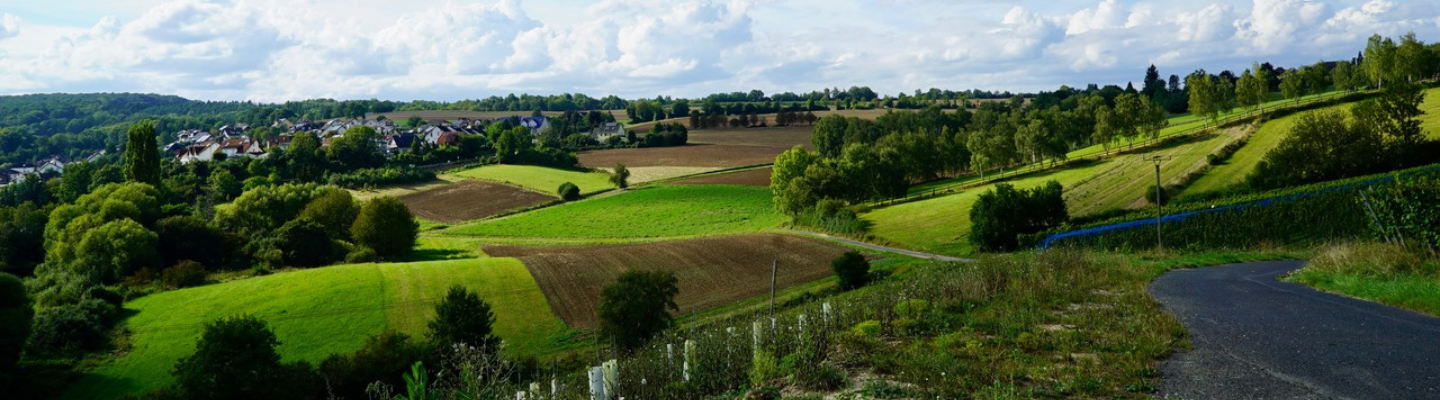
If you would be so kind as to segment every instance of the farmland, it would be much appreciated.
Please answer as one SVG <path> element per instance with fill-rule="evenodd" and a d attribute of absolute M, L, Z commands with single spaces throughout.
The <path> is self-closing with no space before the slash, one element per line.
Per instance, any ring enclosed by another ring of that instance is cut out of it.
<path fill-rule="evenodd" d="M 535 206 L 556 200 L 556 196 L 499 184 L 476 180 L 466 180 L 444 185 L 421 192 L 413 193 L 398 197 L 417 217 L 432 221 L 447 223 L 455 223 L 489 217 L 510 210 Z"/>
<path fill-rule="evenodd" d="M 772 163 L 777 155 L 797 145 L 809 145 L 812 128 L 808 126 L 790 126 L 792 127 L 699 130 L 689 133 L 689 145 L 672 147 L 632 148 L 587 151 L 579 154 L 581 166 L 597 168 L 609 168 L 620 162 L 629 167 L 686 167 L 729 168 Z"/>
<path fill-rule="evenodd" d="M 1161 164 L 1161 182 L 1165 185 L 1177 184 L 1186 175 L 1205 170 L 1208 165 L 1207 155 L 1214 153 L 1226 145 L 1239 139 L 1247 128 L 1237 127 L 1214 134 L 1206 134 L 1180 139 L 1176 143 L 1138 155 L 1119 156 L 1111 160 L 1091 178 L 1066 188 L 1066 196 L 1071 216 L 1083 216 L 1118 208 L 1136 208 L 1150 203 L 1144 200 L 1155 185 L 1154 164 L 1144 157 L 1156 156 L 1169 157 Z"/>
<path fill-rule="evenodd" d="M 509 245 L 484 247 L 485 252 L 494 256 L 518 257 L 528 268 L 558 316 L 572 327 L 595 327 L 598 323 L 595 313 L 601 287 L 610 283 L 622 272 L 632 270 L 661 270 L 675 272 L 680 290 L 676 302 L 682 312 L 710 308 L 769 292 L 771 261 L 779 260 L 778 285 L 783 288 L 820 279 L 831 275 L 829 261 L 845 251 L 844 247 L 807 238 L 772 234 L 747 234 L 666 242 L 581 246 L 522 247 Z"/>
<path fill-rule="evenodd" d="M 862 215 L 862 219 L 873 222 L 872 234 L 881 239 L 901 246 L 923 251 L 951 255 L 969 255 L 974 251 L 966 239 L 971 224 L 969 211 L 980 194 L 991 189 L 992 185 L 985 185 L 955 194 L 876 209 Z M 1021 189 L 1040 186 L 1049 180 L 1056 180 L 1068 188 L 1091 177 L 1106 167 L 1107 163 L 1097 163 L 1074 168 L 1038 173 L 1007 182 Z"/>
<path fill-rule="evenodd" d="M 763 187 L 769 187 L 772 170 L 770 167 L 740 171 L 712 174 L 694 177 L 681 180 L 674 182 L 676 184 L 691 185 L 700 184 L 717 184 L 740 185 Z"/>
<path fill-rule="evenodd" d="M 728 185 L 661 185 L 632 190 L 625 193 L 555 206 L 498 219 L 442 230 L 440 234 L 494 237 L 564 238 L 650 238 L 683 237 L 753 232 L 781 224 L 785 219 L 773 206 L 768 188 Z"/>
<path fill-rule="evenodd" d="M 367 336 L 392 330 L 423 338 L 424 326 L 434 312 L 430 309 L 451 285 L 458 284 L 470 288 L 496 307 L 496 333 L 507 341 L 507 351 L 516 355 L 538 355 L 564 349 L 571 333 L 551 312 L 549 305 L 527 270 L 515 259 L 491 258 L 425 262 L 347 265 L 281 273 L 237 281 L 155 294 L 128 302 L 125 307 L 135 313 L 127 321 L 130 349 L 120 357 L 89 372 L 66 393 L 65 398 L 94 398 L 133 394 L 170 383 L 170 369 L 179 358 L 190 353 L 205 322 L 236 314 L 250 314 L 268 321 L 281 343 L 277 351 L 288 361 L 299 360 L 318 362 L 331 354 L 348 352 L 359 348 Z"/>
<path fill-rule="evenodd" d="M 614 184 L 610 184 L 608 175 L 604 173 L 561 169 L 523 165 L 489 165 L 477 168 L 454 172 L 451 174 L 462 178 L 479 179 L 516 185 L 543 193 L 555 193 L 560 185 L 566 182 L 575 183 L 583 194 L 593 193 L 614 188 Z"/>

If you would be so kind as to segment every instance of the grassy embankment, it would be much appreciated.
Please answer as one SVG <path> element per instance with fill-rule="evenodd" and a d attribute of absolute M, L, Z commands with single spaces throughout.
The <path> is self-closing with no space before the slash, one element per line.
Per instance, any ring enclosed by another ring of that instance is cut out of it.
<path fill-rule="evenodd" d="M 752 322 L 763 315 L 743 316 L 664 337 L 621 362 L 623 394 L 628 397 L 661 399 L 706 398 L 719 394 L 735 399 L 748 389 L 776 387 L 788 398 L 1146 398 L 1159 380 L 1158 362 L 1187 344 L 1182 326 L 1146 293 L 1150 280 L 1169 269 L 1254 260 L 1294 258 L 1294 254 L 1280 252 L 1265 254 L 1124 255 L 1068 251 L 986 257 L 974 264 L 917 263 L 859 290 L 808 301 L 780 310 L 777 327 L 762 334 L 761 354 L 754 353 L 751 341 Z M 664 344 L 696 339 L 698 364 L 691 382 L 679 385 L 680 373 L 666 362 Z M 835 312 L 828 316 L 821 313 L 821 301 L 830 303 Z M 742 333 L 736 341 L 727 329 Z M 798 315 L 805 315 L 807 323 L 797 323 Z"/>
<path fill-rule="evenodd" d="M 584 195 L 615 188 L 609 181 L 609 176 L 601 172 L 589 172 L 574 170 L 567 170 L 536 166 L 499 164 L 486 166 L 460 171 L 453 172 L 449 174 L 460 178 L 479 179 L 516 185 L 543 193 L 554 194 L 560 185 L 566 182 L 570 182 L 576 184 Z"/>
<path fill-rule="evenodd" d="M 732 185 L 658 185 L 631 190 L 624 193 L 549 207 L 507 217 L 438 231 L 441 235 L 475 236 L 499 239 L 528 239 L 544 241 L 575 239 L 604 243 L 609 239 L 637 239 L 678 238 L 755 232 L 782 224 L 786 218 L 774 209 L 769 188 Z"/>
<path fill-rule="evenodd" d="M 965 241 L 970 227 L 969 210 L 981 194 L 992 189 L 994 185 L 982 185 L 953 194 L 875 209 L 861 216 L 873 223 L 871 234 L 892 243 L 919 250 L 957 256 L 971 255 L 975 250 Z M 1083 216 L 1112 209 L 1144 206 L 1146 193 L 1154 187 L 1154 165 L 1135 154 L 1055 170 L 1043 171 L 1006 182 L 1020 189 L 1037 187 L 1050 180 L 1056 180 L 1064 187 L 1067 205 L 1072 216 Z M 1146 154 L 1173 157 L 1161 167 L 1162 182 L 1168 185 L 1178 182 L 1184 176 L 1205 167 L 1206 156 L 1238 137 L 1240 127 L 1225 132 L 1182 139 Z"/>
<path fill-rule="evenodd" d="M 1176 199 L 1182 199 L 1206 193 L 1220 191 L 1241 185 L 1269 151 L 1277 147 L 1288 135 L 1295 122 L 1306 113 L 1299 113 L 1268 121 L 1252 136 L 1247 144 L 1235 153 L 1227 162 L 1213 167 Z M 1420 117 L 1423 129 L 1431 139 L 1440 139 L 1440 88 L 1433 88 L 1425 91 L 1426 97 L 1421 109 L 1423 113 Z M 1348 112 L 1355 103 L 1346 103 L 1326 107 L 1320 110 Z"/>
<path fill-rule="evenodd" d="M 1371 242 L 1348 242 L 1323 246 L 1305 267 L 1290 274 L 1285 279 L 1290 281 L 1303 283 L 1322 290 L 1374 301 L 1432 315 L 1440 316 L 1440 262 L 1397 246 Z"/>
<path fill-rule="evenodd" d="M 546 299 L 524 266 L 514 258 L 485 258 L 419 262 L 345 265 L 288 272 L 230 282 L 155 294 L 130 301 L 124 306 L 132 315 L 123 323 L 129 332 L 127 349 L 114 359 L 85 374 L 63 398 L 110 398 L 139 393 L 168 384 L 175 361 L 191 352 L 205 322 L 236 314 L 251 314 L 266 320 L 275 331 L 281 344 L 277 350 L 288 361 L 301 360 L 317 363 L 331 354 L 351 352 L 361 347 L 365 338 L 390 329 L 422 339 L 434 306 L 451 285 L 462 285 L 475 291 L 493 306 L 497 315 L 496 332 L 507 344 L 506 352 L 518 356 L 542 356 L 578 346 L 570 341 L 573 334 L 551 311 Z"/>

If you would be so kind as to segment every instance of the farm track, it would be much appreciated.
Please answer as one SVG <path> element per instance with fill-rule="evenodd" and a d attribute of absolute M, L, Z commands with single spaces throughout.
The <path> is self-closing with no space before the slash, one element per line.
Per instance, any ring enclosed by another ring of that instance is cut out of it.
<path fill-rule="evenodd" d="M 830 261 L 846 251 L 846 247 L 814 239 L 780 234 L 746 234 L 653 243 L 636 243 L 582 246 L 542 246 L 486 245 L 482 250 L 490 256 L 519 258 L 534 277 L 557 315 L 572 328 L 597 326 L 598 322 L 595 312 L 601 289 L 627 270 L 659 270 L 675 272 L 680 293 L 675 300 L 681 310 L 705 309 L 764 294 L 769 290 L 772 261 L 779 262 L 778 286 L 782 288 L 822 279 L 831 275 Z"/>
<path fill-rule="evenodd" d="M 838 237 L 825 234 L 807 231 L 789 229 L 782 232 L 798 235 L 813 237 L 825 240 L 837 242 L 860 247 L 875 251 L 898 254 L 916 258 L 926 259 L 949 262 L 975 262 L 975 260 L 903 249 L 885 246 L 842 237 Z"/>

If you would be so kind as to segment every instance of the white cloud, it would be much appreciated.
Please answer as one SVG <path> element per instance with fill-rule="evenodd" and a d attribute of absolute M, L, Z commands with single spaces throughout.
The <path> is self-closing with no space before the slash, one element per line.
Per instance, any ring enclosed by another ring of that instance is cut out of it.
<path fill-rule="evenodd" d="M 13 37 L 19 34 L 20 24 L 20 18 L 9 13 L 4 13 L 0 18 L 0 40 Z"/>
<path fill-rule="evenodd" d="M 1287 65 L 1353 56 L 1372 32 L 1391 36 L 1414 30 L 1424 41 L 1440 41 L 1440 14 L 1430 2 L 1375 0 L 1357 4 L 1331 0 L 1213 0 L 1201 3 L 1119 0 L 976 2 L 940 2 L 932 0 L 870 0 L 856 5 L 819 0 L 606 0 L 591 4 L 568 0 L 414 0 L 404 3 L 373 1 L 340 4 L 318 0 L 147 0 L 141 8 L 116 13 L 120 5 L 96 10 L 89 26 L 61 26 L 29 13 L 37 7 L 25 7 L 0 15 L 0 90 L 15 92 L 54 91 L 134 91 L 172 93 L 194 98 L 278 101 L 320 97 L 456 100 L 515 92 L 613 94 L 629 97 L 668 95 L 695 96 L 713 92 L 760 89 L 771 92 L 868 85 L 885 94 L 932 87 L 1046 91 L 1061 84 L 1116 83 L 1138 79 L 1147 64 L 1156 63 L 1164 74 L 1243 68 L 1255 60 Z"/>

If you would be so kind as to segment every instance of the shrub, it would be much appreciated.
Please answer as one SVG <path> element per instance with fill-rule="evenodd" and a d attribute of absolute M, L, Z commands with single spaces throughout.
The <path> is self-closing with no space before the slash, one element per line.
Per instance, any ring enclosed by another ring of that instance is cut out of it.
<path fill-rule="evenodd" d="M 201 285 L 205 283 L 207 275 L 207 271 L 201 263 L 190 260 L 182 260 L 175 265 L 167 269 L 162 272 L 162 282 L 167 286 L 171 288 L 183 288 Z"/>
<path fill-rule="evenodd" d="M 418 233 L 418 224 L 405 204 L 391 197 L 380 197 L 365 203 L 351 228 L 351 234 L 356 244 L 373 249 L 379 258 L 388 259 L 408 254 L 414 247 Z"/>
<path fill-rule="evenodd" d="M 411 167 L 386 167 L 382 168 L 360 169 L 345 173 L 333 173 L 328 175 L 326 180 L 330 184 L 351 189 L 399 184 L 427 182 L 436 178 L 434 172 L 423 169 Z"/>
<path fill-rule="evenodd" d="M 1003 183 L 996 185 L 994 189 L 981 194 L 970 211 L 970 216 L 973 223 L 967 240 L 986 251 L 1008 251 L 1018 247 L 1018 236 L 1028 234 L 1033 234 L 1064 223 L 1069 218 L 1062 194 L 1063 189 L 1058 182 L 1050 181 L 1043 186 L 1028 190 L 1016 190 L 1012 185 Z"/>
<path fill-rule="evenodd" d="M 172 371 L 176 381 L 176 389 L 189 399 L 316 398 L 320 392 L 319 377 L 306 363 L 282 364 L 275 349 L 280 343 L 272 331 L 264 321 L 252 316 L 236 316 L 217 320 L 206 324 L 193 354 L 179 359 Z"/>
<path fill-rule="evenodd" d="M 570 182 L 565 182 L 558 187 L 557 194 L 565 201 L 571 201 L 578 200 L 581 196 L 578 186 Z"/>
<path fill-rule="evenodd" d="M 1146 200 L 1152 204 L 1157 204 L 1156 195 L 1159 194 L 1159 202 L 1162 206 L 1168 204 L 1171 199 L 1171 189 L 1161 186 L 1150 185 L 1153 186 L 1147 191 Z"/>
<path fill-rule="evenodd" d="M 279 229 L 275 231 L 274 236 L 279 240 L 276 244 L 281 252 L 285 264 L 300 267 L 315 267 L 327 265 L 337 260 L 339 252 L 336 245 L 330 238 L 324 226 L 305 218 L 299 218 L 286 223 Z"/>
<path fill-rule="evenodd" d="M 850 251 L 831 261 L 832 268 L 838 280 L 838 284 L 841 290 L 852 290 L 861 287 L 867 283 L 870 266 L 868 262 L 863 255 L 855 251 Z"/>
<path fill-rule="evenodd" d="M 346 355 L 335 354 L 325 359 L 319 366 L 319 371 L 327 382 L 334 396 L 344 399 L 367 399 L 366 387 L 376 381 L 393 387 L 403 387 L 405 383 L 402 377 L 415 362 L 434 364 L 433 354 L 428 347 L 410 340 L 409 336 L 402 333 L 387 332 L 367 338 L 363 347 L 354 353 Z"/>
<path fill-rule="evenodd" d="M 678 294 L 677 279 L 673 272 L 659 271 L 628 271 L 621 274 L 614 283 L 608 285 L 602 290 L 597 312 L 600 320 L 600 330 L 603 335 L 614 337 L 618 345 L 626 349 L 633 349 L 643 344 L 655 335 L 670 327 L 672 322 L 670 311 L 679 309 L 673 298 Z"/>
<path fill-rule="evenodd" d="M 495 318 L 490 305 L 473 292 L 460 286 L 451 286 L 443 301 L 435 307 L 436 317 L 428 325 L 429 331 L 428 335 L 433 345 L 443 349 L 456 345 L 464 345 L 478 349 L 488 354 L 498 354 L 501 340 L 493 334 Z"/>
<path fill-rule="evenodd" d="M 873 320 L 866 320 L 857 324 L 851 328 L 851 333 L 864 337 L 871 337 L 878 336 L 881 331 L 881 325 L 879 321 Z"/>
<path fill-rule="evenodd" d="M 30 333 L 32 320 L 34 313 L 23 282 L 15 276 L 7 273 L 0 273 L 0 376 L 12 369 L 18 361 L 24 343 Z"/>
<path fill-rule="evenodd" d="M 781 368 L 778 361 L 772 353 L 761 349 L 752 356 L 752 366 L 749 372 L 749 379 L 752 387 L 761 387 L 770 382 L 784 376 L 784 372 Z"/>
<path fill-rule="evenodd" d="M 375 251 L 367 247 L 359 246 L 345 256 L 345 262 L 350 264 L 375 262 L 377 258 Z"/>
<path fill-rule="evenodd" d="M 106 342 L 106 334 L 116 312 L 115 306 L 100 300 L 90 299 L 76 304 L 69 304 L 40 309 L 35 315 L 31 333 L 26 345 L 26 352 L 29 356 L 38 358 L 51 357 L 63 358 L 77 356 L 85 352 L 101 348 Z"/>
<path fill-rule="evenodd" d="M 630 173 L 623 163 L 617 163 L 614 168 L 614 170 L 610 177 L 610 182 L 620 189 L 628 188 L 628 180 Z"/>

